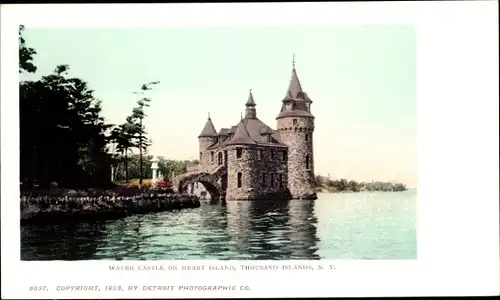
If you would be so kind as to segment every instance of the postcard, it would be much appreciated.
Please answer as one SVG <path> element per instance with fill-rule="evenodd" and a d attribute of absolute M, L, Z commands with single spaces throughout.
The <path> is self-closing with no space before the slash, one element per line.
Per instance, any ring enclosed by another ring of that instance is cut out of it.
<path fill-rule="evenodd" d="M 453 142 L 454 134 L 442 128 L 459 108 L 433 102 L 437 97 L 427 90 L 440 66 L 429 64 L 429 37 L 438 14 L 421 19 L 434 5 L 419 3 L 359 3 L 188 4 L 8 6 L 2 7 L 2 88 L 2 136 L 2 296 L 9 298 L 183 298 L 361 296 L 471 295 L 498 293 L 498 272 L 484 264 L 464 262 L 460 273 L 467 276 L 470 288 L 458 288 L 462 279 L 443 279 L 445 272 L 458 273 L 445 259 L 431 253 L 443 251 L 455 259 L 457 249 L 440 248 L 454 233 L 439 229 L 455 227 L 446 220 L 458 220 L 459 197 L 469 195 L 462 182 L 453 187 L 444 185 L 453 177 L 436 171 L 449 160 L 436 158 L 444 142 Z M 491 1 L 473 5 L 482 19 L 477 28 L 489 25 Z M 492 281 L 476 282 L 470 278 L 472 270 L 486 272 Z M 494 197 L 482 195 L 483 202 L 499 206 Z M 443 281 L 441 288 L 431 289 L 435 275 Z M 446 171 L 466 174 L 457 160 L 457 166 Z M 432 235 L 447 232 L 448 236 L 440 241 Z M 471 3 L 457 5 L 460 14 Z M 466 237 L 477 246 L 482 244 L 477 238 Z M 488 43 L 475 37 L 476 47 Z M 495 248 L 488 248 L 491 265 Z M 450 92 L 448 104 L 458 91 Z M 448 35 L 451 44 L 460 40 Z"/>

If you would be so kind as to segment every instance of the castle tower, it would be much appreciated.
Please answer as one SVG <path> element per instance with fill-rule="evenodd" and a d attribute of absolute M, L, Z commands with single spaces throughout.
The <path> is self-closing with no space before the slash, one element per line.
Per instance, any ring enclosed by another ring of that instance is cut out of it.
<path fill-rule="evenodd" d="M 314 187 L 314 166 L 313 147 L 314 117 L 311 113 L 310 109 L 312 101 L 303 90 L 298 77 L 294 59 L 293 64 L 292 73 L 288 89 L 282 103 L 281 110 L 277 118 L 277 127 L 280 133 L 281 141 L 289 147 L 288 152 L 288 186 L 294 199 L 317 199 Z"/>
<path fill-rule="evenodd" d="M 199 165 L 201 169 L 206 169 L 209 167 L 211 160 L 210 155 L 207 150 L 207 148 L 214 144 L 217 139 L 217 133 L 210 117 L 208 114 L 208 118 L 203 129 L 198 137 L 199 143 Z"/>
<path fill-rule="evenodd" d="M 254 191 L 248 191 L 254 188 L 256 182 L 258 182 L 258 172 L 256 169 L 256 164 L 255 149 L 256 143 L 252 140 L 243 120 L 241 120 L 238 124 L 233 137 L 227 144 L 228 154 L 228 171 L 227 199 L 237 199 L 242 200 L 254 198 Z"/>

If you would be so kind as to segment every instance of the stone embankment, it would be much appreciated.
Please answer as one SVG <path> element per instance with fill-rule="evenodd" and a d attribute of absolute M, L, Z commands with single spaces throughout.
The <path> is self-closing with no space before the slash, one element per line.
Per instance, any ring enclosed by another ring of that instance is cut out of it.
<path fill-rule="evenodd" d="M 135 214 L 142 214 L 173 210 L 188 208 L 196 208 L 200 206 L 200 201 L 197 196 L 173 193 L 168 193 L 152 190 L 154 191 L 127 192 L 119 194 L 116 192 L 108 192 L 94 193 L 72 191 L 63 193 L 21 193 L 20 213 L 21 223 L 27 223 L 40 222 L 44 223 L 53 222 L 114 219 Z"/>

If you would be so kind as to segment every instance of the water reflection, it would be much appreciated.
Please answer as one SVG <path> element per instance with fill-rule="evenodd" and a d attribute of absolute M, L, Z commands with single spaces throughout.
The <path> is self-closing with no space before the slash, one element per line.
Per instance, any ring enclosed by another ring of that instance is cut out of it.
<path fill-rule="evenodd" d="M 317 240 L 315 224 L 316 220 L 312 215 L 314 204 L 310 201 L 293 200 L 289 202 L 279 201 L 260 201 L 228 202 L 227 206 L 228 220 L 228 232 L 235 243 L 236 251 L 240 254 L 240 259 L 270 260 L 275 259 L 320 259 L 316 254 L 315 244 Z"/>
<path fill-rule="evenodd" d="M 197 232 L 198 242 L 200 246 L 200 258 L 209 258 L 215 255 L 223 259 L 230 259 L 235 254 L 231 248 L 231 238 L 227 231 L 228 227 L 228 216 L 225 207 L 220 204 L 215 204 L 211 205 L 205 204 L 203 213 L 201 213 L 201 225 L 202 229 Z"/>
<path fill-rule="evenodd" d="M 228 201 L 226 205 L 204 203 L 200 208 L 132 216 L 117 220 L 95 223 L 64 224 L 43 226 L 23 225 L 21 229 L 21 260 L 81 260 L 98 259 L 125 260 L 228 259 L 234 260 L 249 259 L 253 260 L 326 259 L 377 259 L 416 258 L 416 238 L 415 193 L 381 193 L 372 199 L 363 194 L 355 195 L 322 195 L 318 200 L 266 201 Z"/>
<path fill-rule="evenodd" d="M 290 240 L 294 241 L 288 245 L 291 253 L 290 259 L 321 259 L 317 253 L 320 240 L 317 235 L 317 228 L 318 220 L 314 213 L 315 202 L 310 200 L 289 201 L 289 208 L 288 212 L 289 216 L 288 226 L 290 234 Z"/>
<path fill-rule="evenodd" d="M 93 259 L 100 241 L 104 236 L 105 225 L 101 221 L 96 223 L 62 224 L 55 224 L 41 226 L 39 225 L 25 225 L 21 226 L 21 260 L 84 260 Z"/>

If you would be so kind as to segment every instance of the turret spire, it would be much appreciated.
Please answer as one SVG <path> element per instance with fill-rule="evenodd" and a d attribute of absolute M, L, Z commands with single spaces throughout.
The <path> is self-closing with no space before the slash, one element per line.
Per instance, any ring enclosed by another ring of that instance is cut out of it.
<path fill-rule="evenodd" d="M 295 63 L 295 54 L 293 54 L 292 65 L 292 72 L 291 76 L 286 94 L 282 101 L 283 102 L 280 113 L 277 118 L 296 116 L 313 117 L 310 110 L 310 106 L 312 102 L 308 95 L 303 90 L 299 79 L 297 73 Z"/>
<path fill-rule="evenodd" d="M 251 88 L 249 91 L 249 95 L 248 99 L 246 103 L 246 106 L 256 106 L 256 104 L 253 97 L 252 90 Z"/>
<path fill-rule="evenodd" d="M 299 94 L 299 93 L 303 92 L 297 73 L 295 66 L 295 54 L 293 54 L 292 67 L 292 73 L 288 89 L 285 96 L 285 99 L 296 99 Z"/>
<path fill-rule="evenodd" d="M 245 117 L 251 119 L 255 119 L 256 117 L 256 104 L 252 93 L 252 89 L 250 89 L 248 99 L 246 103 Z"/>
<path fill-rule="evenodd" d="M 210 117 L 210 113 L 208 113 L 208 118 L 202 131 L 198 137 L 213 137 L 217 136 L 217 131 L 216 131 L 214 126 Z"/>

